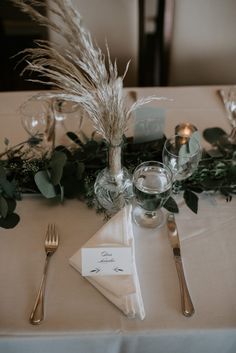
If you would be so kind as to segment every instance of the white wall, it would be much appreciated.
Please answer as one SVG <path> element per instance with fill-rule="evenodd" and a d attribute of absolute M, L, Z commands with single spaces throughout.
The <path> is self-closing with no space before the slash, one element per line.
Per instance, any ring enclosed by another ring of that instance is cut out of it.
<path fill-rule="evenodd" d="M 175 14 L 173 28 L 173 33 L 170 62 L 170 76 L 169 85 L 175 85 L 220 84 L 231 84 L 236 83 L 236 0 L 175 0 Z"/>

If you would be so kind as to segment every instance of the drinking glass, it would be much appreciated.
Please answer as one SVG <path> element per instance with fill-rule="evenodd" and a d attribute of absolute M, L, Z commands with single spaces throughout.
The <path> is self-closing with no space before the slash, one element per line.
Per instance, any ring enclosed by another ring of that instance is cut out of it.
<path fill-rule="evenodd" d="M 56 127 L 55 125 L 55 135 L 56 139 L 55 144 L 56 145 L 63 143 L 64 144 L 68 144 L 68 138 L 66 138 L 66 132 L 74 132 L 75 134 L 79 134 L 82 124 L 84 111 L 78 103 L 72 101 L 68 101 L 61 99 L 56 98 L 53 103 L 53 108 Z"/>
<path fill-rule="evenodd" d="M 196 169 L 201 158 L 201 147 L 199 142 L 196 138 L 192 136 L 188 136 L 174 135 L 166 140 L 164 146 L 162 154 L 163 159 L 163 163 L 168 166 L 171 170 L 173 174 L 173 180 L 178 182 L 186 179 L 191 176 Z"/>
<path fill-rule="evenodd" d="M 225 95 L 225 105 L 228 113 L 228 117 L 232 128 L 236 128 L 236 86 L 231 86 L 228 91 Z"/>
<path fill-rule="evenodd" d="M 35 146 L 36 149 L 49 150 L 52 148 L 53 142 L 53 138 L 54 120 L 50 106 L 50 102 L 46 100 L 40 100 L 34 97 L 31 97 L 21 105 L 19 111 L 20 111 L 21 121 L 24 128 L 31 138 L 35 138 L 39 141 Z"/>
<path fill-rule="evenodd" d="M 142 227 L 151 228 L 157 228 L 163 225 L 165 218 L 163 213 L 160 209 L 171 194 L 172 186 L 172 173 L 170 169 L 162 163 L 154 161 L 149 161 L 140 164 L 135 170 L 133 174 L 133 182 L 134 200 L 132 212 L 133 218 L 136 224 Z"/>

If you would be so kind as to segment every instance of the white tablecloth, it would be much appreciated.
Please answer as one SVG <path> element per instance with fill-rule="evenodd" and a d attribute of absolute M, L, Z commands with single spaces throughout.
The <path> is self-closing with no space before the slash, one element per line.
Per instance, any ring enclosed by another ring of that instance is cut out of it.
<path fill-rule="evenodd" d="M 116 353 L 120 352 L 151 353 L 156 352 L 175 353 L 236 352 L 236 238 L 235 197 L 230 204 L 220 197 L 213 200 L 202 195 L 200 202 L 198 215 L 194 214 L 182 204 L 180 212 L 176 217 L 181 240 L 181 247 L 187 280 L 196 311 L 194 317 L 186 318 L 181 313 L 178 280 L 171 249 L 168 241 L 166 226 L 157 231 L 145 230 L 134 226 L 137 266 L 147 318 L 143 321 L 128 319 L 70 266 L 67 260 L 103 225 L 103 218 L 77 200 L 65 201 L 64 205 L 43 199 L 39 196 L 25 196 L 17 206 L 17 212 L 22 219 L 15 229 L 8 230 L 0 229 L 0 352 L 47 352 Z M 167 135 L 172 134 L 176 124 L 185 121 L 192 122 L 202 131 L 205 127 L 220 126 L 229 132 L 230 128 L 223 107 L 216 93 L 216 87 L 186 87 L 181 88 L 157 88 L 137 89 L 138 95 L 142 96 L 151 94 L 164 95 L 175 100 L 153 104 L 166 108 L 166 122 L 165 131 Z M 55 222 L 59 228 L 61 243 L 51 262 L 47 282 L 45 321 L 39 326 L 31 326 L 28 320 L 42 273 L 45 254 L 43 246 L 47 222 Z M 15 110 L 30 92 L 0 93 L 0 114 L 1 138 L 8 137 L 13 142 L 19 142 L 26 136 Z"/>

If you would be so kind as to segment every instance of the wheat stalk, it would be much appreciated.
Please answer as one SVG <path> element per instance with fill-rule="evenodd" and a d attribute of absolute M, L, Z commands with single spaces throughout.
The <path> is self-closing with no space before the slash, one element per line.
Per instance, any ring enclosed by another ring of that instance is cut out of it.
<path fill-rule="evenodd" d="M 41 25 L 50 29 L 62 36 L 66 42 L 66 48 L 61 52 L 57 45 L 49 41 L 36 41 L 37 47 L 30 49 L 26 49 L 21 52 L 26 63 L 22 76 L 27 71 L 38 73 L 38 79 L 27 79 L 36 82 L 40 82 L 54 88 L 58 88 L 61 91 L 45 94 L 49 97 L 56 97 L 77 102 L 84 108 L 91 120 L 96 131 L 108 142 L 113 145 L 119 145 L 126 130 L 128 121 L 132 112 L 140 106 L 149 102 L 154 99 L 162 99 L 157 97 L 150 97 L 139 100 L 132 105 L 131 108 L 127 108 L 125 102 L 123 95 L 123 79 L 128 69 L 129 63 L 127 65 L 125 72 L 122 77 L 119 77 L 116 62 L 112 63 L 109 52 L 108 45 L 106 57 L 102 52 L 100 48 L 93 43 L 91 36 L 88 30 L 84 28 L 80 14 L 74 7 L 71 0 L 52 0 L 46 5 L 44 1 L 34 0 L 10 0 L 18 7 Z M 39 7 L 47 6 L 47 13 L 51 13 L 54 17 L 41 15 Z"/>

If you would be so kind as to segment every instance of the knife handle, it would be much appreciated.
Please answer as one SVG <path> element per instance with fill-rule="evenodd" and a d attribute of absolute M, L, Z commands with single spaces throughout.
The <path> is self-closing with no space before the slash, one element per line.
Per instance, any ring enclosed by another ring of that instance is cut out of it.
<path fill-rule="evenodd" d="M 189 317 L 193 315 L 195 310 L 190 296 L 185 277 L 184 272 L 182 261 L 180 256 L 175 256 L 175 262 L 178 275 L 180 288 L 181 298 L 181 302 L 182 312 L 184 316 Z"/>

